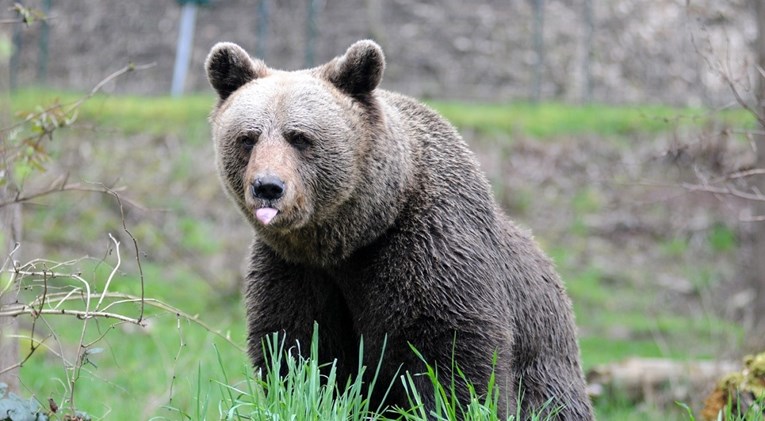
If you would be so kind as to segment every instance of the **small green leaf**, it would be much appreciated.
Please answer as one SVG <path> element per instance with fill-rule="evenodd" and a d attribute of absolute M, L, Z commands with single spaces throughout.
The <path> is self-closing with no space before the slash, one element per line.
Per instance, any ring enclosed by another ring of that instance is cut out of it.
<path fill-rule="evenodd" d="M 26 179 L 33 171 L 33 169 L 29 163 L 25 161 L 16 162 L 16 163 L 13 167 L 13 176 L 15 181 L 19 182 Z"/>

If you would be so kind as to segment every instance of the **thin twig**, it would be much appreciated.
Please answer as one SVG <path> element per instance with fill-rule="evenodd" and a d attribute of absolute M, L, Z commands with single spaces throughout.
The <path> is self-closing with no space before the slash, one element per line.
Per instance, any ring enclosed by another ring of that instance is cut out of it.
<path fill-rule="evenodd" d="M 688 183 L 683 183 L 679 186 L 690 191 L 695 191 L 716 194 L 728 195 L 752 201 L 761 201 L 765 202 L 765 195 L 744 192 L 730 187 L 716 187 L 709 185 L 703 185 Z"/>
<path fill-rule="evenodd" d="M 201 327 L 216 336 L 224 340 L 241 352 L 245 352 L 245 349 L 233 341 L 226 335 L 216 330 L 198 318 L 162 301 L 152 298 L 142 298 L 128 294 L 111 292 L 104 295 L 108 298 L 112 298 L 121 300 L 125 303 L 138 302 L 143 302 L 147 305 L 164 311 L 182 318 Z M 95 299 L 101 297 L 102 293 L 89 293 L 82 296 L 76 296 L 70 292 L 68 293 L 59 293 L 49 294 L 47 301 L 50 303 L 80 300 L 83 298 L 90 298 Z M 17 304 L 16 306 L 0 309 L 0 318 L 4 315 L 3 311 L 12 311 L 16 313 L 9 316 L 14 316 L 22 314 L 28 314 L 28 311 L 23 311 L 21 307 L 30 307 L 27 305 Z M 43 314 L 48 315 L 73 315 L 57 308 L 46 309 Z M 144 319 L 139 322 L 138 318 L 130 318 L 122 315 L 125 320 L 120 320 L 130 323 L 145 326 Z M 91 311 L 89 314 L 95 317 L 100 317 L 99 313 L 95 312 Z M 103 308 L 110 308 L 114 303 L 111 303 Z M 103 310 L 100 313 L 106 313 L 113 314 Z M 63 295 L 65 298 L 56 298 Z M 84 315 L 85 312 L 80 311 Z"/>
<path fill-rule="evenodd" d="M 175 384 L 175 381 L 177 377 L 175 373 L 177 368 L 178 361 L 180 358 L 181 352 L 185 345 L 183 337 L 183 333 L 181 327 L 181 319 L 179 315 L 177 315 L 176 323 L 176 327 L 178 332 L 179 342 L 179 347 L 177 352 L 174 358 L 172 367 L 171 376 L 171 381 L 168 394 L 168 405 L 171 406 L 172 402 Z"/>
<path fill-rule="evenodd" d="M 756 110 L 749 106 L 746 102 L 741 96 L 736 87 L 735 84 L 725 72 L 720 72 L 723 80 L 728 86 L 735 98 L 738 103 L 753 116 L 754 116 L 760 125 L 760 127 L 765 127 L 765 117 L 759 114 Z"/>
<path fill-rule="evenodd" d="M 80 317 L 82 321 L 82 327 L 79 341 L 78 342 L 78 354 L 75 366 L 69 379 L 70 383 L 70 389 L 69 404 L 73 414 L 76 408 L 75 401 L 75 391 L 76 383 L 80 375 L 80 370 L 83 364 L 84 350 L 82 352 L 89 319 L 90 308 L 90 299 L 91 293 L 90 286 L 86 281 L 84 283 L 87 293 L 84 315 Z M 109 238 L 115 243 L 117 251 L 117 262 L 106 283 L 103 293 L 108 292 L 108 287 L 113 277 L 120 265 L 121 260 L 119 252 L 119 243 L 110 233 Z M 104 299 L 102 293 L 99 303 Z M 105 315 L 101 317 L 111 317 Z M 62 309 L 61 311 L 66 311 Z"/>
<path fill-rule="evenodd" d="M 119 314 L 110 312 L 81 310 L 59 309 L 37 309 L 28 305 L 23 304 L 4 307 L 0 312 L 0 317 L 15 317 L 23 314 L 27 314 L 35 316 L 40 315 L 55 315 L 72 316 L 82 320 L 87 320 L 95 318 L 104 318 L 113 319 L 144 326 L 138 319 L 129 317 Z"/>
<path fill-rule="evenodd" d="M 133 71 L 145 70 L 156 66 L 156 63 L 152 63 L 140 65 L 130 63 L 108 76 L 95 85 L 88 94 L 68 104 L 58 104 L 54 105 L 35 113 L 30 114 L 24 119 L 7 127 L 0 129 L 0 132 L 7 132 L 21 126 L 38 117 L 55 109 L 67 107 L 66 113 L 70 113 L 78 109 L 83 103 L 91 98 L 103 88 L 103 86 L 120 76 Z"/>
<path fill-rule="evenodd" d="M 29 339 L 31 344 L 30 346 L 30 350 L 23 359 L 12 365 L 4 368 L 0 370 L 0 375 L 16 369 L 22 367 L 36 351 L 47 340 L 52 336 L 48 336 L 41 341 L 37 341 L 36 344 L 33 334 L 28 337 L 17 335 L 10 335 L 7 337 L 14 338 L 18 338 Z"/>
<path fill-rule="evenodd" d="M 145 306 L 144 308 L 145 289 L 144 274 L 140 258 L 140 254 L 137 241 L 136 239 L 127 227 L 122 202 L 118 194 L 114 191 L 110 191 L 117 201 L 119 206 L 122 225 L 124 231 L 131 239 L 133 243 L 136 260 L 139 272 L 141 295 L 140 313 L 138 319 L 139 321 L 143 319 Z"/>
<path fill-rule="evenodd" d="M 56 306 L 52 309 L 56 310 L 65 302 L 70 300 L 70 298 L 80 300 L 81 298 L 74 295 L 81 293 L 82 290 L 79 288 L 74 288 L 69 291 L 70 292 L 65 293 L 64 297 L 62 299 L 58 300 L 53 300 L 49 298 L 49 302 L 57 302 Z"/>
<path fill-rule="evenodd" d="M 244 348 L 232 341 L 229 337 L 214 329 L 198 318 L 190 315 L 170 305 L 158 300 L 150 298 L 148 298 L 144 301 L 149 305 L 164 310 L 167 312 L 174 313 L 178 316 L 203 328 L 218 337 L 224 340 L 241 352 L 245 352 Z"/>
<path fill-rule="evenodd" d="M 96 338 L 83 346 L 87 349 L 104 339 L 108 333 L 112 330 L 118 325 L 120 325 L 124 323 L 120 321 L 109 326 Z"/>
<path fill-rule="evenodd" d="M 56 193 L 68 191 L 94 192 L 99 193 L 109 193 L 113 194 L 113 191 L 120 191 L 124 190 L 124 186 L 116 189 L 117 190 L 104 187 L 102 188 L 89 187 L 79 183 L 74 183 L 52 188 L 22 196 L 18 196 L 6 201 L 0 202 L 0 208 L 10 205 L 27 202 L 41 197 Z"/>
<path fill-rule="evenodd" d="M 15 271 L 21 273 L 20 271 L 25 270 L 25 268 L 36 267 L 36 265 L 41 263 L 45 265 L 49 265 L 47 271 L 48 273 L 52 273 L 53 270 L 59 267 L 72 266 L 88 258 L 86 257 L 76 259 L 72 259 L 68 261 L 60 262 L 49 259 L 39 258 L 35 258 L 29 261 L 24 264 L 17 267 Z M 65 276 L 69 276 L 68 272 L 67 274 L 62 275 Z"/>
<path fill-rule="evenodd" d="M 737 197 L 748 200 L 757 201 L 765 201 L 765 195 L 744 192 L 740 190 L 728 187 L 717 187 L 706 184 L 680 183 L 682 184 L 671 183 L 651 182 L 632 182 L 630 183 L 617 183 L 619 184 L 635 186 L 652 187 L 683 189 L 689 192 L 701 192 L 706 193 L 728 195 Z"/>
<path fill-rule="evenodd" d="M 116 257 L 117 261 L 115 265 L 107 278 L 103 291 L 95 307 L 97 311 L 100 307 L 102 303 L 117 272 L 121 264 L 120 242 L 114 238 L 111 234 L 108 234 L 109 237 L 113 242 L 115 246 Z"/>
<path fill-rule="evenodd" d="M 761 169 L 753 169 L 742 171 L 735 172 L 730 174 L 725 177 L 727 179 L 736 179 L 749 177 L 757 175 L 765 175 L 765 169 Z"/>
<path fill-rule="evenodd" d="M 13 263 L 12 256 L 20 249 L 20 244 L 16 243 L 13 248 L 4 261 L 2 267 L 0 267 L 0 273 L 5 272 L 8 265 Z M 13 285 L 16 279 L 16 274 L 12 273 L 8 280 L 7 284 L 3 285 L 2 290 L 0 290 L 0 296 L 5 294 Z"/>

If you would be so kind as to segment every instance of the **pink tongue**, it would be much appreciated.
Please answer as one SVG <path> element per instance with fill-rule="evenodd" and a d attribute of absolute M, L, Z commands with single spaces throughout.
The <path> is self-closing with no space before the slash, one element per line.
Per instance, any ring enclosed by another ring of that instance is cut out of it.
<path fill-rule="evenodd" d="M 261 208 L 256 210 L 256 216 L 259 221 L 265 225 L 268 225 L 277 214 L 278 210 L 271 208 Z"/>

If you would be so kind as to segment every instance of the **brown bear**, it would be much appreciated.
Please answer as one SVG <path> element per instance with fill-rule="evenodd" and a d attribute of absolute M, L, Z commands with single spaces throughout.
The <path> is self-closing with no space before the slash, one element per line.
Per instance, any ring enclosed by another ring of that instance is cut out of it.
<path fill-rule="evenodd" d="M 246 282 L 249 354 L 256 368 L 263 365 L 262 338 L 278 330 L 307 348 L 315 321 L 319 326 L 319 357 L 336 363 L 341 376 L 351 376 L 358 367 L 359 340 L 363 337 L 365 349 L 379 353 L 386 341 L 378 385 L 395 382 L 384 403 L 406 408 L 409 402 L 399 375 L 424 372 L 424 364 L 409 346 L 414 346 L 437 371 L 443 384 L 450 386 L 455 363 L 479 395 L 485 393 L 493 371 L 500 391 L 499 410 L 526 415 L 541 410 L 543 415 L 559 408 L 559 419 L 592 419 L 592 413 L 581 370 L 571 303 L 554 268 L 527 232 L 514 225 L 498 207 L 476 160 L 454 128 L 430 108 L 406 96 L 379 89 L 385 64 L 382 48 L 369 40 L 356 42 L 342 55 L 316 68 L 290 72 L 271 69 L 232 42 L 214 45 L 205 63 L 208 79 L 220 98 L 210 117 L 219 173 L 226 191 L 255 230 Z M 426 375 L 413 377 L 428 410 L 435 405 L 434 390 Z M 462 403 L 469 401 L 469 388 L 457 380 L 456 394 Z M 376 368 L 377 361 L 365 357 L 364 363 Z M 381 404 L 382 393 L 370 398 Z"/>

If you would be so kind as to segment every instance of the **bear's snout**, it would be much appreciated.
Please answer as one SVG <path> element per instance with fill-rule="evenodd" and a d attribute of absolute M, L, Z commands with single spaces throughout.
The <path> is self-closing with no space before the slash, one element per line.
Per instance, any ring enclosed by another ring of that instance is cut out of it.
<path fill-rule="evenodd" d="M 272 175 L 268 175 L 261 177 L 257 177 L 251 185 L 251 189 L 253 197 L 260 199 L 272 201 L 272 200 L 276 200 L 283 196 L 285 189 L 285 183 L 279 178 Z"/>

